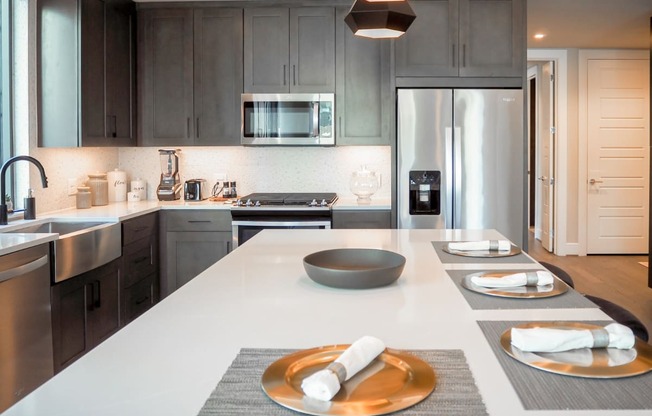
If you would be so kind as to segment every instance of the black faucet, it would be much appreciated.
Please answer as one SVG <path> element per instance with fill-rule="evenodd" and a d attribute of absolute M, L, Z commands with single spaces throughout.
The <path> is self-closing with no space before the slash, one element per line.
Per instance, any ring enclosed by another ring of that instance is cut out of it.
<path fill-rule="evenodd" d="M 5 177 L 8 167 L 15 162 L 23 160 L 33 163 L 40 171 L 43 189 L 48 187 L 48 183 L 44 168 L 38 160 L 30 156 L 20 155 L 22 156 L 16 156 L 9 159 L 3 164 L 0 170 L 0 199 L 2 200 L 0 204 L 0 225 L 8 225 L 8 216 L 7 207 L 5 199 Z"/>

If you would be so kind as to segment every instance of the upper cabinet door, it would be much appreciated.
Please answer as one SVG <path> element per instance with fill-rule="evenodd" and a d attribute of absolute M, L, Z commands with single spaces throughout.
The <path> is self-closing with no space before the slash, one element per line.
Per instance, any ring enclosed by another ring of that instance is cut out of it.
<path fill-rule="evenodd" d="M 106 66 L 105 70 L 106 98 L 105 131 L 107 144 L 115 143 L 119 145 L 136 144 L 135 128 L 136 66 L 135 41 L 136 37 L 135 6 L 133 2 L 122 0 L 118 1 L 114 0 L 106 3 L 106 21 L 105 25 L 106 37 Z"/>
<path fill-rule="evenodd" d="M 194 135 L 193 110 L 193 9 L 157 9 L 145 10 L 140 13 L 138 29 L 140 54 L 139 55 L 139 86 L 143 90 L 139 93 L 140 137 L 140 144 L 147 146 L 192 145 Z"/>
<path fill-rule="evenodd" d="M 282 93 L 289 92 L 289 10 L 285 8 L 249 8 L 244 10 L 244 28 L 245 32 L 244 47 L 244 69 L 245 73 L 244 86 L 245 92 Z"/>
<path fill-rule="evenodd" d="M 425 76 L 458 76 L 458 5 L 457 0 L 438 0 L 416 1 L 412 0 L 410 3 L 417 17 L 406 33 L 395 41 L 396 76 L 412 77 Z"/>
<path fill-rule="evenodd" d="M 333 93 L 335 89 L 335 10 L 331 7 L 303 7 L 290 9 L 290 92 L 325 93 Z"/>
<path fill-rule="evenodd" d="M 390 145 L 390 127 L 393 108 L 390 51 L 392 41 L 365 38 L 354 35 L 344 20 L 349 8 L 338 10 L 336 37 L 337 41 L 336 76 L 337 80 L 336 101 L 336 145 Z"/>
<path fill-rule="evenodd" d="M 460 76 L 469 77 L 477 76 L 492 77 L 519 77 L 523 75 L 524 67 L 525 47 L 524 36 L 525 19 L 524 0 L 459 0 L 460 20 L 459 40 L 462 47 L 461 54 Z"/>
<path fill-rule="evenodd" d="M 194 73 L 194 89 L 195 145 L 240 145 L 240 97 L 243 91 L 243 32 L 242 9 L 220 8 L 201 8 L 194 11 L 194 52 L 195 56 Z"/>

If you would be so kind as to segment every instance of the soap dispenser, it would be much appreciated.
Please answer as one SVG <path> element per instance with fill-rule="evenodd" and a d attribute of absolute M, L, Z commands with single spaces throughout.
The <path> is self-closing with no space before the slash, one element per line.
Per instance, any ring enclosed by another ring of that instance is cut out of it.
<path fill-rule="evenodd" d="M 24 200 L 24 220 L 32 220 L 36 218 L 36 212 L 35 199 L 33 195 L 33 189 L 29 187 L 28 192 L 28 196 Z"/>

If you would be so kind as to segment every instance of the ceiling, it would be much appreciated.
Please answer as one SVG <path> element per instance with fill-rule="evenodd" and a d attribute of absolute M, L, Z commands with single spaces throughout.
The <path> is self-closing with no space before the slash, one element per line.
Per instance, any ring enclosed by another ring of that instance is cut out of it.
<path fill-rule="evenodd" d="M 651 40 L 650 35 L 650 19 L 652 15 L 652 0 L 527 0 L 528 14 L 527 18 L 528 48 L 626 48 L 649 49 Z M 538 32 L 546 33 L 546 37 L 541 40 L 537 40 L 532 37 Z"/>
<path fill-rule="evenodd" d="M 627 48 L 646 49 L 650 48 L 650 18 L 652 14 L 652 0 L 527 0 L 528 48 Z M 169 1 L 199 1 L 197 0 L 134 0 L 141 3 Z M 540 31 L 547 35 L 543 40 L 533 40 L 533 35 Z M 337 0 L 341 4 L 343 0 Z"/>

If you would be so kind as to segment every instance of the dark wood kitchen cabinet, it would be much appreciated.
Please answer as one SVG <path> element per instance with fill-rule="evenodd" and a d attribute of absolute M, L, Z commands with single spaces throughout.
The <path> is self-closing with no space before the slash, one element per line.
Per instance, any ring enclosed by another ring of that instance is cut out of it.
<path fill-rule="evenodd" d="M 130 0 L 42 0 L 37 2 L 38 14 L 38 65 L 39 146 L 46 147 L 109 146 L 132 146 L 136 144 L 134 127 L 136 90 L 135 75 L 135 4 Z"/>
<path fill-rule="evenodd" d="M 391 228 L 391 211 L 387 210 L 332 210 L 332 223 L 333 229 L 387 229 Z"/>
<path fill-rule="evenodd" d="M 330 7 L 306 7 L 286 8 L 261 7 L 244 9 L 244 55 L 245 93 L 333 93 L 335 89 L 335 9 Z"/>
<path fill-rule="evenodd" d="M 391 60 L 390 56 L 391 41 L 366 38 L 355 36 L 343 20 L 350 8 L 343 8 L 337 10 L 336 39 L 336 136 L 336 145 L 390 145 L 390 125 L 393 110 L 392 93 Z"/>
<path fill-rule="evenodd" d="M 144 9 L 138 11 L 139 113 L 139 144 L 146 146 L 240 145 L 240 96 L 243 90 L 242 39 L 243 35 L 242 8 L 178 8 Z"/>
<path fill-rule="evenodd" d="M 123 268 L 121 283 L 121 313 L 122 325 L 126 325 L 157 303 L 159 298 L 159 236 L 158 213 L 154 212 L 131 219 L 122 222 Z"/>
<path fill-rule="evenodd" d="M 231 219 L 230 210 L 166 210 L 162 212 L 164 224 L 162 228 L 165 236 L 165 251 L 161 283 L 161 298 L 164 298 L 191 280 L 230 252 L 232 242 Z"/>
<path fill-rule="evenodd" d="M 416 14 L 417 18 L 405 35 L 395 41 L 396 77 L 522 77 L 525 55 L 525 0 L 414 0 L 410 2 Z"/>
<path fill-rule="evenodd" d="M 57 284 L 51 286 L 53 339 L 55 372 L 59 372 L 113 334 L 120 328 L 120 285 L 121 257 L 110 263 Z"/>

